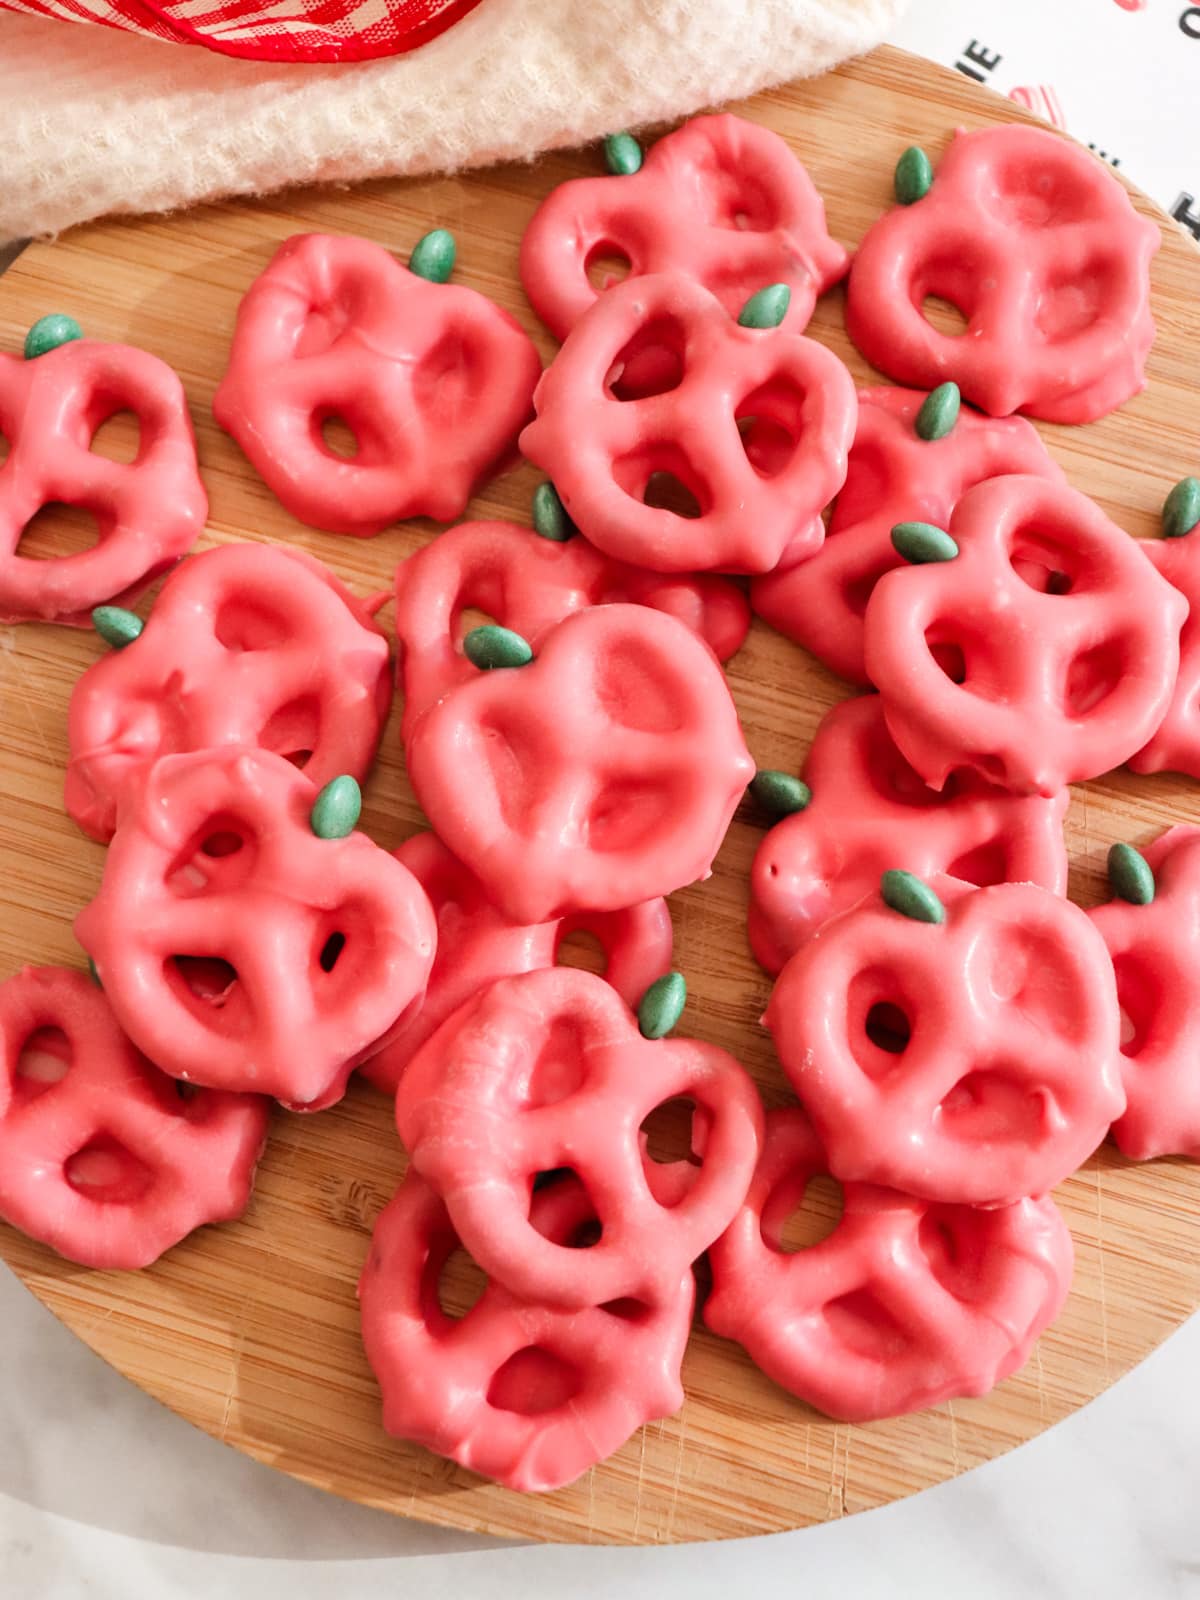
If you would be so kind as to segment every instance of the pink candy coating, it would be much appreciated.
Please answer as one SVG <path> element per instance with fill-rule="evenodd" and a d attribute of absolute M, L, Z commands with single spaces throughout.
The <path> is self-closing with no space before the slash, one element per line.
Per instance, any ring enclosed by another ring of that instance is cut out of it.
<path fill-rule="evenodd" d="M 1113 1123 L 1112 1135 L 1121 1152 L 1138 1161 L 1164 1155 L 1185 1155 L 1200 1160 L 1200 828 L 1181 824 L 1166 831 L 1141 851 L 1157 880 L 1154 900 L 1148 905 L 1134 905 L 1117 897 L 1087 913 L 1105 941 L 1113 963 L 1122 1018 L 1120 1069 L 1128 1103 L 1124 1114 Z"/>
<path fill-rule="evenodd" d="M 669 577 L 613 561 L 577 536 L 558 544 L 517 525 L 501 522 L 466 522 L 444 531 L 397 567 L 395 616 L 404 694 L 404 733 L 407 738 L 420 714 L 458 685 L 475 679 L 478 670 L 461 653 L 462 612 L 474 608 L 521 635 L 537 651 L 548 631 L 573 612 L 598 604 L 637 603 L 670 613 L 705 640 L 721 661 L 734 654 L 744 641 L 751 620 L 747 600 L 734 583 L 710 575 Z"/>
<path fill-rule="evenodd" d="M 754 573 L 772 569 L 788 545 L 796 552 L 817 548 L 825 535 L 820 513 L 842 485 L 855 424 L 856 398 L 852 378 L 837 357 L 821 345 L 785 328 L 742 328 L 707 290 L 683 277 L 660 274 L 638 278 L 607 292 L 574 328 L 535 392 L 536 420 L 521 433 L 521 451 L 551 476 L 569 515 L 591 543 L 616 558 L 662 572 L 715 571 Z M 662 472 L 676 478 L 696 499 L 697 516 L 644 502 Z M 640 375 L 632 393 L 622 384 L 633 371 Z M 639 381 L 652 368 L 653 380 Z"/>
<path fill-rule="evenodd" d="M 849 253 L 828 236 L 822 198 L 786 142 L 769 130 L 728 113 L 694 118 L 651 146 L 637 175 L 572 180 L 558 186 L 542 201 L 522 238 L 520 276 L 532 306 L 552 333 L 561 340 L 599 297 L 588 269 L 603 256 L 624 255 L 631 275 L 680 273 L 708 288 L 735 317 L 751 294 L 769 283 L 786 282 L 792 296 L 786 325 L 798 332 L 808 323 L 817 297 L 845 274 Z"/>
<path fill-rule="evenodd" d="M 536 348 L 512 317 L 484 296 L 463 286 L 433 283 L 410 272 L 382 247 L 366 239 L 310 234 L 288 239 L 247 293 L 239 310 L 228 369 L 213 399 L 214 418 L 233 436 L 282 505 L 301 521 L 328 531 L 369 537 L 406 516 L 427 515 L 447 522 L 461 514 L 473 489 L 504 462 L 527 415 L 541 366 Z M 356 436 L 357 453 L 346 460 L 324 442 L 321 426 L 330 418 L 341 418 Z"/>
<path fill-rule="evenodd" d="M 1063 825 L 1070 794 L 1064 789 L 1051 799 L 1010 795 L 965 772 L 954 773 L 939 792 L 928 788 L 900 753 L 888 732 L 879 696 L 866 695 L 838 703 L 822 719 L 802 772 L 814 796 L 808 808 L 783 819 L 767 832 L 752 862 L 748 934 L 756 957 L 769 972 L 777 972 L 812 931 L 877 889 L 881 874 L 899 862 L 924 880 L 946 875 L 980 885 L 1009 881 L 1033 882 L 1060 895 L 1066 893 L 1067 861 Z"/>
<path fill-rule="evenodd" d="M 815 553 L 785 551 L 778 568 L 752 581 L 751 598 L 755 612 L 781 632 L 805 646 L 834 672 L 855 683 L 868 683 L 863 656 L 863 615 L 876 582 L 883 574 L 903 564 L 891 541 L 892 526 L 903 521 L 924 521 L 945 529 L 960 497 L 978 482 L 1007 473 L 1027 473 L 1062 481 L 1062 472 L 1048 455 L 1035 429 L 1022 418 L 988 418 L 963 408 L 952 430 L 941 439 L 925 441 L 915 431 L 916 416 L 926 397 L 922 391 L 881 388 L 859 390 L 856 431 L 845 483 L 836 499 L 824 542 Z"/>
<path fill-rule="evenodd" d="M 1084 911 L 1033 884 L 1006 884 L 977 889 L 941 878 L 933 886 L 945 905 L 944 924 L 921 923 L 889 908 L 877 893 L 819 928 L 788 962 L 776 984 L 765 1017 L 785 1072 L 807 1109 L 827 1152 L 830 1172 L 843 1181 L 883 1183 L 921 1198 L 972 1205 L 1001 1206 L 1048 1191 L 1090 1156 L 1126 1103 L 1120 1080 L 1117 995 L 1107 951 Z"/>
<path fill-rule="evenodd" d="M 555 967 L 501 980 L 476 996 L 444 1023 L 409 1064 L 396 1093 L 397 1127 L 415 1168 L 441 1196 L 460 1239 L 482 1268 L 517 1295 L 557 1306 L 584 1307 L 627 1296 L 661 1302 L 676 1293 L 683 1273 L 729 1223 L 746 1192 L 760 1148 L 762 1112 L 755 1085 L 732 1056 L 718 1047 L 690 1039 L 645 1040 L 629 1010 L 609 983 L 577 968 Z M 584 1184 L 603 1233 L 589 1249 L 571 1250 L 544 1239 L 529 1219 L 531 1184 L 539 1172 L 570 1167 Z M 648 1177 L 640 1126 L 654 1108 L 678 1096 L 694 1100 L 693 1147 L 703 1149 L 701 1166 L 671 1162 Z"/>
<path fill-rule="evenodd" d="M 1070 140 L 1038 128 L 1010 125 L 956 134 L 928 193 L 914 204 L 892 208 L 868 231 L 855 256 L 848 283 L 846 325 L 851 338 L 868 360 L 895 381 L 927 389 L 953 378 L 966 398 L 995 416 L 1020 411 L 1050 421 L 1081 424 L 1103 416 L 1145 387 L 1144 362 L 1155 334 L 1149 306 L 1149 262 L 1161 243 L 1159 225 L 1135 212 L 1128 193 L 1104 163 Z M 923 307 L 927 296 L 951 301 L 967 320 L 960 334 L 941 333 L 927 320 Z"/>
<path fill-rule="evenodd" d="M 258 1097 L 201 1089 L 184 1099 L 177 1085 L 142 1057 L 122 1032 L 102 991 L 82 971 L 27 967 L 0 985 L 0 1039 L 4 1051 L 0 1082 L 0 1216 L 66 1258 L 92 1268 L 135 1269 L 148 1265 L 199 1226 L 238 1217 L 249 1201 L 256 1164 L 267 1135 L 268 1102 Z"/>
<path fill-rule="evenodd" d="M 419 802 L 445 845 L 472 871 L 500 910 L 513 922 L 540 923 L 575 912 L 618 910 L 662 896 L 707 875 L 753 768 L 724 676 L 708 647 L 673 617 L 642 606 L 607 605 L 576 612 L 548 633 L 536 659 L 524 667 L 483 672 L 426 711 L 408 738 L 408 773 Z"/>
<path fill-rule="evenodd" d="M 1139 775 L 1174 770 L 1200 779 L 1200 537 L 1186 536 L 1142 541 L 1141 549 L 1165 580 L 1182 594 L 1189 608 L 1180 637 L 1180 664 L 1174 692 L 1165 714 L 1149 741 L 1127 763 Z"/>
<path fill-rule="evenodd" d="M 663 899 L 615 912 L 588 914 L 532 925 L 511 923 L 493 906 L 478 881 L 431 832 L 409 838 L 394 854 L 421 884 L 429 898 L 438 923 L 437 951 L 422 1005 L 380 1053 L 362 1065 L 361 1074 L 380 1091 L 394 1094 L 403 1070 L 416 1051 L 452 1012 L 498 978 L 555 965 L 561 943 L 574 931 L 591 932 L 605 953 L 604 977 L 633 1009 L 650 985 L 670 969 L 673 941 L 670 914 Z"/>
<path fill-rule="evenodd" d="M 72 692 L 68 723 L 69 755 L 65 799 L 68 812 L 85 832 L 104 842 L 112 836 L 123 787 L 143 782 L 147 767 L 159 756 L 224 745 L 260 746 L 296 761 L 318 788 L 343 772 L 365 780 L 392 697 L 387 641 L 366 610 L 320 562 L 293 547 L 244 544 L 222 546 L 186 561 L 165 584 L 140 635 L 132 644 L 109 653 L 84 673 Z"/>
<path fill-rule="evenodd" d="M 425 893 L 407 869 L 359 832 L 335 839 L 317 838 L 309 823 L 317 789 L 287 761 L 265 752 L 232 747 L 163 758 L 150 770 L 138 801 L 121 815 L 97 897 L 76 917 L 75 934 L 94 960 L 115 1014 L 132 1039 L 166 1072 L 198 1084 L 271 1094 L 296 1109 L 318 1110 L 340 1098 L 353 1066 L 378 1050 L 423 994 L 434 956 L 437 924 Z"/>
<path fill-rule="evenodd" d="M 1147 742 L 1169 706 L 1179 666 L 1179 634 L 1188 610 L 1185 598 L 1158 574 L 1142 548 L 1077 490 L 1022 474 L 977 484 L 960 500 L 948 528 L 960 551 L 953 560 L 897 569 L 879 580 L 865 613 L 865 661 L 869 677 L 879 686 L 890 731 L 903 754 L 928 783 L 939 789 L 952 771 L 963 766 L 1012 791 L 1053 795 L 1069 783 L 1096 777 L 1123 763 Z"/>
<path fill-rule="evenodd" d="M 0 621 L 47 620 L 85 627 L 95 606 L 133 597 L 184 554 L 202 530 L 209 504 L 198 474 L 194 437 L 183 388 L 175 372 L 155 356 L 134 347 L 83 339 L 70 341 L 32 360 L 0 354 L 0 436 L 9 441 L 9 455 L 0 470 Z M 95 516 L 100 536 L 93 548 L 53 559 L 34 559 L 17 553 L 23 531 L 40 509 L 53 502 L 81 508 Z M 112 461 L 90 449 L 94 435 L 104 422 L 120 411 L 133 412 L 139 427 L 138 451 L 132 462 Z"/>
<path fill-rule="evenodd" d="M 763 1370 L 786 1389 L 833 1417 L 858 1423 L 918 1410 L 958 1396 L 984 1395 L 1023 1364 L 1039 1334 L 1056 1318 L 1069 1289 L 1073 1263 L 1072 1238 L 1053 1200 L 1024 1198 L 997 1209 L 931 1204 L 872 1184 L 846 1183 L 842 1218 L 830 1236 L 793 1254 L 783 1252 L 781 1229 L 812 1179 L 828 1169 L 819 1141 L 802 1110 L 769 1111 L 764 1151 L 744 1206 L 726 1233 L 709 1250 L 714 1285 L 703 1313 L 711 1330 L 740 1342 Z"/>
<path fill-rule="evenodd" d="M 441 1271 L 459 1243 L 453 1224 L 433 1190 L 412 1170 L 377 1222 L 359 1287 L 364 1344 L 383 1391 L 385 1428 L 521 1492 L 546 1492 L 562 1487 L 618 1448 L 644 1423 L 673 1413 L 684 1403 L 679 1369 L 691 1321 L 695 1284 L 687 1266 L 657 1303 L 622 1300 L 569 1310 L 523 1301 L 493 1281 L 460 1320 L 449 1317 L 438 1302 Z M 536 1233 L 562 1248 L 594 1218 L 587 1194 L 577 1181 L 560 1180 L 533 1195 L 530 1224 Z"/>

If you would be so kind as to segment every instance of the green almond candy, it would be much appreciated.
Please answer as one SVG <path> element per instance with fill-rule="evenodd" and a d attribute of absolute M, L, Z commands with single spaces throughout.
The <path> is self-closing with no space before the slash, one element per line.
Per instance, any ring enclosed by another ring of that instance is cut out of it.
<path fill-rule="evenodd" d="M 945 919 L 945 908 L 940 899 L 928 884 L 913 874 L 903 870 L 889 870 L 882 874 L 880 887 L 883 900 L 888 907 L 909 918 L 931 924 L 942 924 Z"/>
<path fill-rule="evenodd" d="M 545 481 L 535 489 L 532 499 L 533 530 L 541 537 L 554 542 L 566 542 L 577 532 L 553 483 Z"/>
<path fill-rule="evenodd" d="M 914 521 L 900 523 L 894 526 L 891 533 L 891 541 L 896 551 L 908 562 L 915 565 L 950 561 L 959 555 L 959 546 L 948 533 L 932 524 Z"/>
<path fill-rule="evenodd" d="M 1162 514 L 1162 532 L 1164 537 L 1170 538 L 1181 537 L 1191 532 L 1200 522 L 1200 479 L 1190 476 L 1182 479 L 1172 488 L 1164 503 Z"/>
<path fill-rule="evenodd" d="M 516 632 L 495 624 L 488 624 L 470 630 L 463 639 L 463 651 L 468 660 L 482 670 L 523 667 L 533 659 L 533 652 L 528 642 Z"/>
<path fill-rule="evenodd" d="M 27 360 L 35 359 L 66 343 L 83 339 L 83 331 L 76 319 L 64 314 L 49 314 L 37 320 L 28 331 L 24 344 L 24 355 Z"/>
<path fill-rule="evenodd" d="M 310 811 L 310 824 L 312 831 L 317 837 L 330 840 L 346 837 L 354 831 L 361 815 L 362 801 L 360 786 L 353 776 L 344 774 L 333 779 L 321 789 Z"/>
<path fill-rule="evenodd" d="M 99 635 L 113 648 L 122 649 L 138 638 L 145 627 L 144 621 L 133 612 L 124 608 L 110 605 L 102 605 L 94 609 L 91 614 L 92 624 Z"/>
<path fill-rule="evenodd" d="M 638 172 L 643 164 L 643 151 L 638 141 L 630 133 L 622 131 L 608 136 L 604 142 L 604 155 L 607 168 L 611 175 L 630 176 Z"/>
<path fill-rule="evenodd" d="M 749 792 L 761 809 L 774 817 L 784 817 L 804 810 L 811 803 L 812 794 L 808 784 L 788 773 L 773 769 L 766 769 L 758 772 L 749 785 Z"/>
<path fill-rule="evenodd" d="M 641 1001 L 637 1013 L 639 1030 L 645 1039 L 656 1040 L 665 1037 L 676 1025 L 684 1008 L 687 994 L 686 981 L 681 971 L 673 970 L 651 984 Z"/>
<path fill-rule="evenodd" d="M 930 442 L 943 438 L 951 432 L 958 418 L 961 405 L 961 395 L 958 385 L 953 382 L 945 382 L 930 392 L 920 407 L 915 423 L 915 431 L 922 440 Z"/>
<path fill-rule="evenodd" d="M 1156 889 L 1153 871 L 1143 855 L 1135 848 L 1125 843 L 1116 843 L 1109 850 L 1107 860 L 1108 878 L 1114 894 L 1121 899 L 1136 905 L 1147 905 L 1154 901 Z"/>
<path fill-rule="evenodd" d="M 445 229 L 435 229 L 423 236 L 417 243 L 410 256 L 409 271 L 433 283 L 445 283 L 452 274 L 456 257 L 456 243 L 453 235 Z"/>
<path fill-rule="evenodd" d="M 783 283 L 776 283 L 759 290 L 747 300 L 738 317 L 739 326 L 754 329 L 770 329 L 778 327 L 784 319 L 790 306 L 791 292 L 789 286 Z"/>
<path fill-rule="evenodd" d="M 928 193 L 933 181 L 933 170 L 928 157 L 919 146 L 910 146 L 904 150 L 897 163 L 894 174 L 894 189 L 896 200 L 902 205 L 910 205 L 918 201 Z"/>

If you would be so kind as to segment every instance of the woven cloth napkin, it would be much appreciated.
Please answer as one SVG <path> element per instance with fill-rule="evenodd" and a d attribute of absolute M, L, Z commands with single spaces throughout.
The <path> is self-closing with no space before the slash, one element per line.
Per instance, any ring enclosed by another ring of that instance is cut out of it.
<path fill-rule="evenodd" d="M 592 140 L 619 128 L 673 118 L 794 78 L 817 73 L 872 46 L 890 30 L 907 0 L 484 0 L 447 32 L 408 55 L 350 65 L 264 65 L 96 26 L 0 12 L 0 239 L 47 234 L 107 213 L 167 210 L 222 196 L 269 192 L 294 183 L 459 169 Z"/>

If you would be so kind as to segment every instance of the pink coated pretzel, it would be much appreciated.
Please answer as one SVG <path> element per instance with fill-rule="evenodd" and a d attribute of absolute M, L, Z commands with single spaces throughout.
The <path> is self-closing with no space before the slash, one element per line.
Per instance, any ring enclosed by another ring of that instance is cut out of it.
<path fill-rule="evenodd" d="M 670 969 L 673 941 L 670 914 L 662 898 L 627 909 L 529 925 L 511 923 L 493 905 L 477 880 L 432 833 L 427 831 L 408 839 L 394 855 L 414 875 L 430 899 L 438 924 L 437 951 L 425 995 L 420 1008 L 378 1055 L 362 1065 L 362 1076 L 384 1093 L 394 1094 L 404 1068 L 420 1046 L 452 1012 L 498 978 L 554 965 L 562 942 L 574 931 L 590 932 L 600 943 L 606 963 L 603 975 L 631 1008 L 636 1008 L 648 987 Z"/>
<path fill-rule="evenodd" d="M 787 144 L 770 130 L 729 114 L 696 117 L 654 144 L 637 175 L 573 180 L 557 186 L 539 206 L 521 241 L 520 273 L 530 303 L 551 332 L 561 340 L 597 299 L 588 271 L 602 256 L 626 255 L 631 277 L 664 272 L 682 274 L 706 287 L 735 316 L 750 295 L 767 283 L 786 282 L 792 293 L 787 326 L 800 332 L 811 317 L 816 298 L 845 274 L 849 253 L 828 235 L 822 198 Z"/>
<path fill-rule="evenodd" d="M 642 1424 L 673 1413 L 683 1404 L 680 1369 L 694 1302 L 694 1279 L 686 1266 L 669 1293 L 656 1303 L 616 1301 L 571 1311 L 523 1301 L 493 1281 L 460 1320 L 449 1317 L 439 1302 L 439 1280 L 448 1259 L 460 1243 L 453 1224 L 433 1190 L 412 1170 L 377 1222 L 359 1288 L 365 1351 L 383 1390 L 384 1426 L 393 1436 L 409 1439 L 520 1492 L 546 1492 L 565 1486 L 622 1445 Z M 593 1219 L 587 1193 L 577 1181 L 561 1180 L 533 1195 L 530 1224 L 556 1246 L 567 1246 Z"/>
<path fill-rule="evenodd" d="M 430 282 L 412 273 L 381 246 L 361 238 L 309 234 L 287 240 L 241 302 L 227 372 L 214 397 L 214 417 L 236 440 L 282 505 L 302 522 L 333 532 L 369 537 L 402 518 L 423 514 L 448 522 L 461 514 L 474 487 L 497 469 L 514 447 L 518 430 L 527 418 L 541 365 L 533 344 L 510 315 L 474 289 Z M 325 445 L 321 426 L 331 418 L 341 418 L 356 436 L 357 452 L 347 460 Z"/>
<path fill-rule="evenodd" d="M 179 1086 L 141 1056 L 122 1032 L 103 993 L 82 973 L 63 968 L 25 968 L 0 986 L 0 1039 L 4 1051 L 0 1082 L 0 1216 L 70 1260 L 92 1268 L 133 1269 L 147 1266 L 197 1227 L 238 1217 L 249 1202 L 255 1167 L 267 1135 L 268 1102 L 262 1098 L 201 1089 L 184 1099 Z"/>
<path fill-rule="evenodd" d="M 1163 578 L 1183 595 L 1189 610 L 1180 637 L 1180 665 L 1174 693 L 1164 716 L 1149 741 L 1127 762 L 1132 771 L 1143 774 L 1174 770 L 1200 779 L 1200 535 L 1144 540 L 1140 547 Z"/>
<path fill-rule="evenodd" d="M 1149 307 L 1149 261 L 1161 244 L 1159 225 L 1137 214 L 1125 189 L 1103 162 L 1067 139 L 1037 128 L 1012 125 L 956 134 L 928 193 L 911 205 L 895 207 L 870 229 L 856 253 L 849 280 L 845 319 L 850 337 L 870 362 L 896 381 L 927 389 L 953 378 L 965 397 L 995 416 L 1019 411 L 1057 423 L 1083 423 L 1104 415 L 1144 388 L 1144 363 L 1155 333 Z M 931 295 L 951 302 L 967 320 L 959 335 L 940 332 L 926 318 L 923 302 Z"/>
<path fill-rule="evenodd" d="M 550 474 L 570 516 L 590 541 L 611 556 L 661 572 L 708 570 L 757 573 L 772 569 L 789 543 L 795 552 L 817 548 L 825 534 L 819 513 L 843 485 L 857 404 L 852 378 L 838 359 L 824 347 L 784 328 L 743 328 L 705 288 L 677 276 L 659 273 L 611 289 L 575 327 L 535 392 L 536 419 L 521 434 L 521 452 Z M 644 501 L 658 474 L 671 474 L 694 496 L 699 513 L 691 517 Z M 623 398 L 622 373 L 650 357 L 669 370 L 649 393 Z"/>
<path fill-rule="evenodd" d="M 71 694 L 66 809 L 85 832 L 105 842 L 113 834 L 122 788 L 142 782 L 147 766 L 162 755 L 232 744 L 260 746 L 293 760 L 319 788 L 343 772 L 365 779 L 391 702 L 387 639 L 364 607 L 320 561 L 290 546 L 225 545 L 188 560 L 167 580 L 141 634 L 132 643 L 107 655 L 83 674 Z"/>
<path fill-rule="evenodd" d="M 794 561 L 786 550 L 778 569 L 752 580 L 751 600 L 754 611 L 782 633 L 805 646 L 834 672 L 855 683 L 868 683 L 863 656 L 863 616 L 875 584 L 884 573 L 903 564 L 890 539 L 894 524 L 921 520 L 944 528 L 961 496 L 976 483 L 1001 474 L 1030 473 L 1061 482 L 1061 471 L 1048 455 L 1032 425 L 1020 418 L 988 418 L 963 409 L 949 434 L 934 440 L 921 439 L 913 425 L 926 395 L 916 390 L 873 388 L 858 392 L 857 428 L 844 487 L 837 496 L 823 545 L 813 555 L 802 551 Z"/>
<path fill-rule="evenodd" d="M 955 1397 L 983 1395 L 1023 1365 L 1040 1333 L 1056 1318 L 1069 1290 L 1073 1264 L 1072 1238 L 1053 1199 L 1023 1199 L 997 1209 L 932 1204 L 868 1184 L 846 1184 L 842 1217 L 831 1236 L 789 1255 L 781 1246 L 782 1226 L 813 1178 L 827 1170 L 822 1148 L 803 1111 L 793 1109 L 768 1112 L 765 1148 L 743 1209 L 709 1252 L 714 1284 L 703 1313 L 712 1331 L 742 1343 L 756 1363 L 781 1386 L 836 1419 L 861 1422 L 913 1412 Z"/>
<path fill-rule="evenodd" d="M 1181 824 L 1164 832 L 1142 851 L 1157 883 L 1152 903 L 1142 905 L 1115 898 L 1088 913 L 1105 942 L 1113 962 L 1122 1017 L 1121 1073 L 1128 1101 L 1125 1113 L 1113 1123 L 1112 1135 L 1121 1152 L 1136 1161 L 1172 1154 L 1200 1157 L 1200 828 Z"/>
<path fill-rule="evenodd" d="M 949 523 L 960 553 L 952 559 L 891 571 L 880 580 L 866 610 L 865 668 L 881 692 L 889 729 L 902 752 L 924 779 L 938 789 L 952 770 L 967 766 L 1003 788 L 1046 795 L 1113 769 L 1141 748 L 1161 721 L 1175 686 L 1186 600 L 1156 572 L 1141 548 L 1081 493 L 1044 479 L 1023 475 L 992 479 L 967 491 Z"/>
<path fill-rule="evenodd" d="M 96 964 L 114 1012 L 134 1042 L 168 1073 L 200 1084 L 272 1094 L 295 1109 L 318 1110 L 340 1098 L 351 1069 L 377 1049 L 423 995 L 434 954 L 436 926 L 425 892 L 405 868 L 361 833 L 328 839 L 315 836 L 309 818 L 318 791 L 303 775 L 277 755 L 235 747 L 165 757 L 151 768 L 137 803 L 122 814 L 97 896 L 76 918 L 75 933 Z"/>
<path fill-rule="evenodd" d="M 635 568 L 603 556 L 580 537 L 558 544 L 517 525 L 500 522 L 467 522 L 446 530 L 398 566 L 396 577 L 396 624 L 404 691 L 404 733 L 406 738 L 419 716 L 452 688 L 477 676 L 462 652 L 459 635 L 463 611 L 473 608 L 490 614 L 498 623 L 519 633 L 537 650 L 547 632 L 568 615 L 592 605 L 623 602 L 644 604 L 674 615 L 706 641 L 721 661 L 734 654 L 746 638 L 750 617 L 746 598 L 733 582 L 709 575 L 673 578 Z"/>
<path fill-rule="evenodd" d="M 1051 799 L 1013 796 L 963 772 L 952 774 L 940 792 L 928 789 L 897 749 L 888 731 L 878 695 L 866 695 L 836 704 L 821 722 L 802 772 L 813 796 L 808 807 L 783 819 L 767 832 L 752 862 L 748 934 L 756 957 L 768 972 L 776 973 L 816 927 L 877 889 L 881 874 L 900 861 L 924 880 L 946 875 L 979 885 L 1003 882 L 1034 882 L 1056 894 L 1066 893 L 1067 863 L 1063 826 L 1070 794 L 1064 789 Z"/>
<path fill-rule="evenodd" d="M 1107 952 L 1086 915 L 1071 902 L 1030 884 L 1006 884 L 977 889 L 943 878 L 935 885 L 946 912 L 943 924 L 913 920 L 884 904 L 878 893 L 823 925 L 792 957 L 776 983 L 765 1018 L 783 1066 L 824 1143 L 832 1173 L 841 1180 L 882 1183 L 925 1199 L 992 1207 L 1048 1191 L 1090 1156 L 1126 1103 L 1120 1080 L 1117 997 Z"/>
<path fill-rule="evenodd" d="M 761 1142 L 762 1111 L 754 1084 L 732 1056 L 715 1046 L 689 1039 L 644 1040 L 630 1011 L 608 983 L 579 969 L 557 966 L 498 981 L 458 1010 L 411 1061 L 396 1094 L 397 1127 L 414 1167 L 444 1199 L 455 1229 L 478 1264 L 515 1294 L 556 1306 L 583 1307 L 626 1296 L 661 1301 L 676 1293 L 682 1273 L 726 1227 L 747 1189 Z M 570 1250 L 541 1237 L 529 1219 L 530 1191 L 537 1173 L 569 1166 L 584 1184 L 603 1232 L 587 1250 Z M 656 1106 L 678 1096 L 694 1100 L 693 1147 L 703 1147 L 703 1164 L 670 1163 L 648 1177 L 639 1126 Z"/>
<path fill-rule="evenodd" d="M 706 876 L 753 768 L 725 679 L 708 647 L 673 617 L 641 606 L 609 605 L 577 612 L 547 634 L 539 656 L 528 666 L 482 672 L 422 716 L 408 742 L 408 773 L 419 802 L 439 836 L 479 880 L 499 909 L 513 922 L 536 923 L 583 911 L 610 911 L 640 904 Z"/>
<path fill-rule="evenodd" d="M 0 437 L 9 442 L 8 458 L 0 468 L 0 621 L 47 620 L 85 627 L 95 606 L 132 597 L 185 553 L 203 528 L 209 504 L 198 474 L 194 438 L 183 388 L 174 371 L 154 355 L 130 346 L 77 338 L 30 360 L 0 354 Z M 100 537 L 92 549 L 45 560 L 20 556 L 17 546 L 27 525 L 41 509 L 53 502 L 81 508 L 95 516 Z M 132 412 L 140 428 L 137 454 L 131 462 L 112 461 L 91 450 L 92 439 L 103 423 L 120 411 Z"/>

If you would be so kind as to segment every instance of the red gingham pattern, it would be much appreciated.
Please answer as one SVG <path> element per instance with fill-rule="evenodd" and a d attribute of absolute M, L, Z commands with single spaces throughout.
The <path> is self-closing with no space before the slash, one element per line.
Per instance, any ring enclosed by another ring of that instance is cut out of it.
<path fill-rule="evenodd" d="M 198 44 L 227 55 L 272 62 L 351 62 L 406 52 L 431 40 L 473 9 L 480 0 L 0 0 L 0 8 L 67 20 L 96 23 L 180 43 Z"/>

